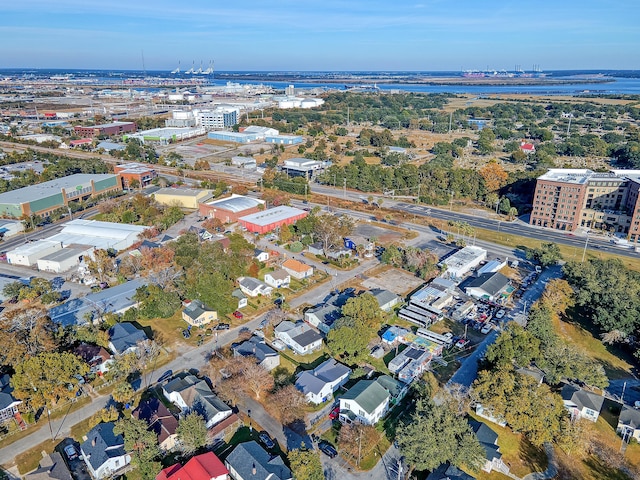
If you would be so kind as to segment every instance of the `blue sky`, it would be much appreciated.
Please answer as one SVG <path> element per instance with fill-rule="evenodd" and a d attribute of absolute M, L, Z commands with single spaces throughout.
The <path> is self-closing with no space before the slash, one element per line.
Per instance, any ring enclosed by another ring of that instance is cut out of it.
<path fill-rule="evenodd" d="M 221 2 L 217 0 L 4 0 L 0 10 L 0 68 L 74 68 L 141 69 L 143 51 L 146 70 L 172 70 L 180 61 L 183 69 L 215 61 L 216 70 L 408 70 L 513 69 L 516 64 L 529 71 L 535 63 L 544 70 L 565 69 L 640 69 L 640 5 L 637 0 L 369 0 L 365 1 L 309 0 L 243 0 L 235 2 Z"/>

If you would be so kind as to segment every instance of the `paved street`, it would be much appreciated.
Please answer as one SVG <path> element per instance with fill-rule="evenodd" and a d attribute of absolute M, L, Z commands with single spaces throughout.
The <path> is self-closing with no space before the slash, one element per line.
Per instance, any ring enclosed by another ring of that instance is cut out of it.
<path fill-rule="evenodd" d="M 398 468 L 401 457 L 400 452 L 392 445 L 373 469 L 365 472 L 359 472 L 355 471 L 339 456 L 333 459 L 331 459 L 321 452 L 321 459 L 326 480 L 360 480 L 364 479 L 371 480 L 395 480 L 403 477 L 398 475 Z M 406 473 L 407 469 L 404 465 L 403 472 Z"/>

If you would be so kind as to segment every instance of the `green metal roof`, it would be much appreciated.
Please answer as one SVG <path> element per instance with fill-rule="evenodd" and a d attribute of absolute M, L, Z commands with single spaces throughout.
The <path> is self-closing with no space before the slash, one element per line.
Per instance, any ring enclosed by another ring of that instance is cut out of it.
<path fill-rule="evenodd" d="M 375 380 L 361 380 L 344 394 L 340 399 L 347 400 L 352 400 L 358 403 L 367 413 L 371 414 L 383 403 L 389 398 L 389 392 Z"/>

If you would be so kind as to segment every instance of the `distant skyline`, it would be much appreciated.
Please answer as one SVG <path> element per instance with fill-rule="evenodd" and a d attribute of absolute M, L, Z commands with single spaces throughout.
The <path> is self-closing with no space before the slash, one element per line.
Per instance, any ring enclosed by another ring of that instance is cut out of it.
<path fill-rule="evenodd" d="M 107 2 L 87 0 L 6 0 L 0 10 L 0 68 L 70 68 L 143 70 L 156 70 L 173 70 L 180 64 L 183 71 L 193 66 L 207 68 L 212 60 L 216 70 L 317 71 L 399 71 L 513 70 L 516 65 L 529 72 L 535 64 L 543 70 L 593 69 L 640 69 L 640 6 L 636 0 L 523 0 L 466 0 L 368 1 L 300 0 L 220 2 L 215 0 L 183 2 L 160 0 L 114 0 Z"/>

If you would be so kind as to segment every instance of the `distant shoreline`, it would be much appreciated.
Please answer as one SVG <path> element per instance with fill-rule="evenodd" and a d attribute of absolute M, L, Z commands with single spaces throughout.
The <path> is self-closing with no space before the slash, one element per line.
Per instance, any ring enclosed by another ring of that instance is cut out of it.
<path fill-rule="evenodd" d="M 464 77 L 422 77 L 402 78 L 361 77 L 355 78 L 350 77 L 338 78 L 333 78 L 291 75 L 271 75 L 267 76 L 258 74 L 229 74 L 221 73 L 216 75 L 217 80 L 269 81 L 305 83 L 315 83 L 320 82 L 324 83 L 344 85 L 397 84 L 407 85 L 412 84 L 432 85 L 487 86 L 515 86 L 548 85 L 595 84 L 614 83 L 615 79 L 611 77 L 586 78 L 582 77 L 567 78 L 539 77 L 519 77 L 515 78 L 487 77 L 474 78 Z"/>

